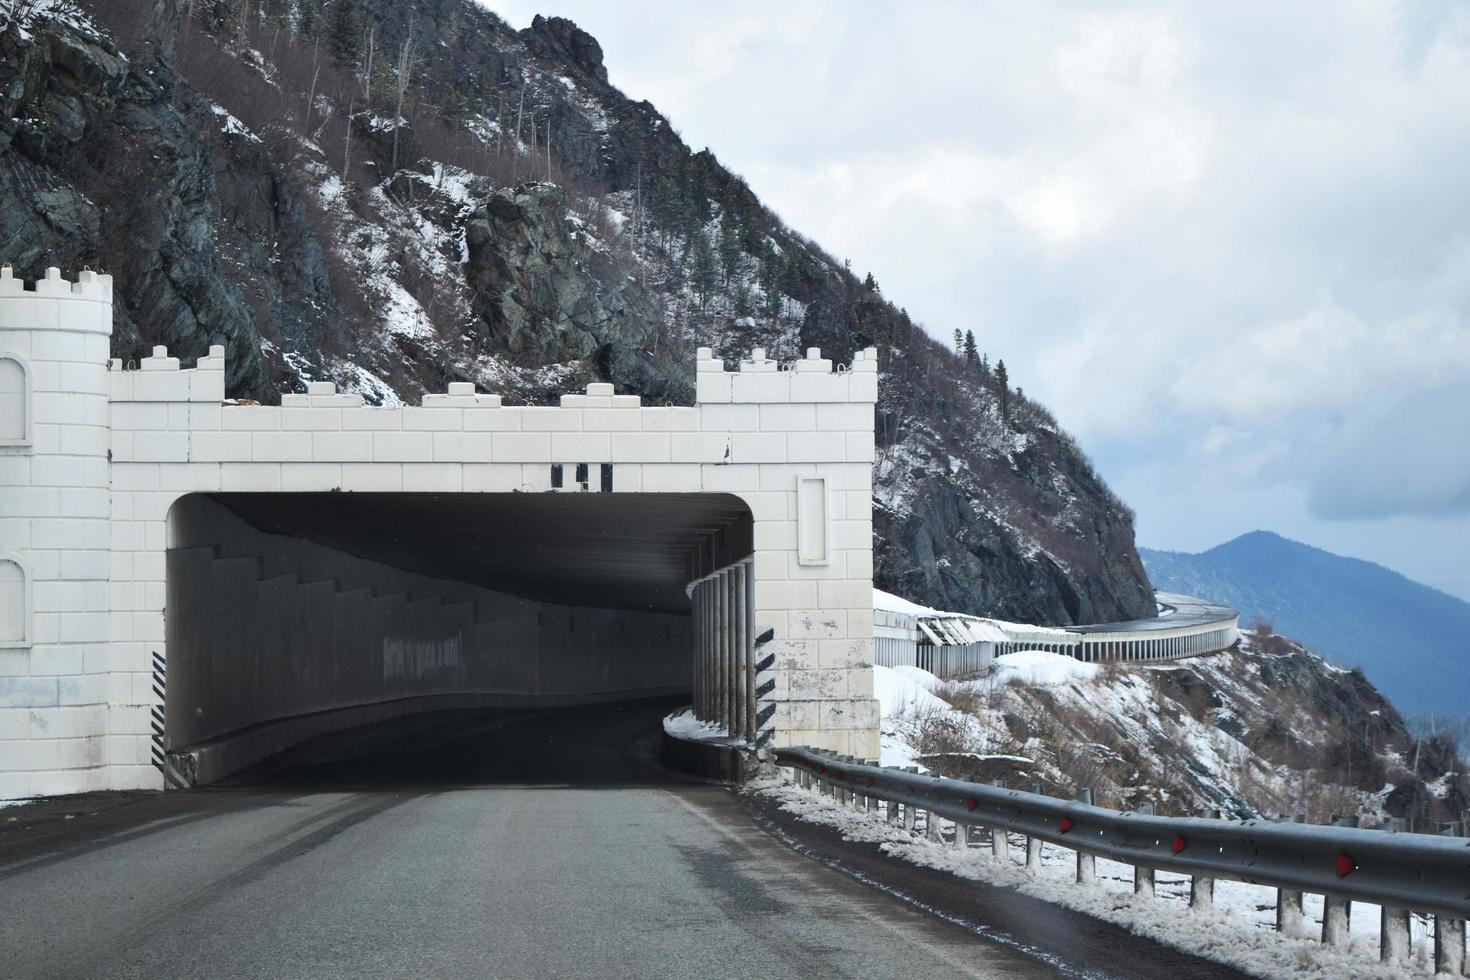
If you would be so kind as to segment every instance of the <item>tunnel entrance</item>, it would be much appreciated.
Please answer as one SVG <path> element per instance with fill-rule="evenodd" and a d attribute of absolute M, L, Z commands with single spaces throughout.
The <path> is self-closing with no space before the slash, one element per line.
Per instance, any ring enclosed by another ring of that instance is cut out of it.
<path fill-rule="evenodd" d="M 166 685 L 162 737 L 176 784 L 208 783 L 310 738 L 385 720 L 448 710 L 549 708 L 685 697 L 690 693 L 694 642 L 688 585 L 716 567 L 751 555 L 754 525 L 746 502 L 730 494 L 554 493 L 329 493 L 196 493 L 177 500 L 169 514 L 165 613 Z"/>

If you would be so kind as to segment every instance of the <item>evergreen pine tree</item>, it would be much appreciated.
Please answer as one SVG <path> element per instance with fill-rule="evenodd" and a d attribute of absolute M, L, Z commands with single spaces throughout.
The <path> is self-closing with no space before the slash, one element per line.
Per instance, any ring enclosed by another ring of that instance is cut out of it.
<path fill-rule="evenodd" d="M 352 65 L 357 59 L 362 38 L 362 32 L 357 7 L 357 0 L 333 0 L 326 12 L 323 39 L 328 49 L 340 63 Z"/>
<path fill-rule="evenodd" d="M 732 208 L 726 208 L 721 214 L 720 229 L 719 254 L 726 284 L 738 272 L 740 259 L 742 252 L 742 233 L 738 220 Z"/>
<path fill-rule="evenodd" d="M 318 25 L 318 0 L 300 0 L 297 21 L 297 27 L 301 36 L 310 38 L 315 36 Z"/>
<path fill-rule="evenodd" d="M 997 361 L 996 370 L 996 378 L 999 389 L 1001 413 L 1003 421 L 1008 421 L 1009 398 L 1008 375 L 1003 359 Z"/>
<path fill-rule="evenodd" d="M 693 236 L 690 278 L 691 282 L 699 296 L 701 308 L 706 304 L 717 283 L 717 270 L 715 254 L 707 235 L 701 230 L 696 230 Z"/>
<path fill-rule="evenodd" d="M 964 337 L 964 350 L 966 362 L 971 365 L 976 365 L 978 362 L 978 354 L 974 336 L 972 330 L 966 330 Z"/>
<path fill-rule="evenodd" d="M 963 338 L 960 329 L 956 328 L 954 332 L 954 345 L 955 353 L 960 354 L 963 349 Z"/>

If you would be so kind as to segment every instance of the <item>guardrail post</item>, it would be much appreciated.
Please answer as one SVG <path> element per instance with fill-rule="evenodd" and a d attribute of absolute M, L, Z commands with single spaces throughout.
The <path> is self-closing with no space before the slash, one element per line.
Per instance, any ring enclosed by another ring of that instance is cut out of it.
<path fill-rule="evenodd" d="M 1190 889 L 1190 908 L 1197 910 L 1209 910 L 1213 908 L 1214 886 L 1214 879 L 1197 876 L 1191 876 Z M 1200 817 L 1207 819 L 1220 819 L 1220 811 L 1210 808 L 1205 808 L 1200 811 Z"/>
<path fill-rule="evenodd" d="M 1410 956 L 1410 916 L 1408 910 L 1385 905 L 1381 909 L 1380 932 L 1380 962 L 1397 965 L 1407 964 Z M 1405 833 L 1410 831 L 1409 820 L 1401 817 L 1390 817 L 1383 829 L 1390 833 Z"/>
<path fill-rule="evenodd" d="M 1453 976 L 1461 976 L 1465 971 L 1465 945 L 1466 941 L 1465 920 L 1435 916 L 1435 974 L 1449 974 Z"/>
<path fill-rule="evenodd" d="M 1138 865 L 1134 865 L 1134 895 L 1151 898 L 1155 897 L 1155 869 Z M 1155 807 L 1151 804 L 1142 804 L 1136 812 L 1146 815 L 1153 815 Z"/>
<path fill-rule="evenodd" d="M 1303 894 L 1300 890 L 1278 889 L 1276 924 L 1277 931 L 1292 938 L 1303 938 L 1306 934 L 1306 926 L 1303 909 Z M 1283 822 L 1305 823 L 1305 814 L 1295 814 Z"/>
<path fill-rule="evenodd" d="M 1076 853 L 1076 880 L 1078 884 L 1093 886 L 1096 880 L 1095 863 L 1095 856 L 1078 849 Z M 1077 800 L 1086 805 L 1092 805 L 1094 797 L 1093 790 L 1089 788 L 1085 788 L 1078 791 Z"/>
<path fill-rule="evenodd" d="M 1028 875 L 1034 876 L 1040 874 L 1041 864 L 1041 851 L 1042 841 L 1038 838 L 1029 835 L 1026 840 L 1026 847 L 1025 868 Z M 1028 792 L 1038 796 L 1043 795 L 1043 785 L 1035 782 L 1028 787 Z"/>
<path fill-rule="evenodd" d="M 1351 901 L 1324 894 L 1322 938 L 1324 944 L 1336 946 L 1345 945 L 1350 941 L 1350 927 Z M 1334 816 L 1332 824 L 1342 827 L 1357 827 L 1358 819 L 1353 816 Z"/>
<path fill-rule="evenodd" d="M 1381 910 L 1380 961 L 1387 964 L 1401 965 L 1408 963 L 1410 955 L 1410 916 L 1408 910 L 1383 906 Z"/>

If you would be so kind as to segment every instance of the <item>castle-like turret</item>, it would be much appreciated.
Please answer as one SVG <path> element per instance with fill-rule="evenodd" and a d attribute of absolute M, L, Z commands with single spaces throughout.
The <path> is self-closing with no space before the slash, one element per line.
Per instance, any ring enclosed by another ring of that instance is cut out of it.
<path fill-rule="evenodd" d="M 0 675 L 7 676 L 6 697 L 0 701 L 0 739 L 25 739 L 24 758 L 0 763 L 0 797 L 81 791 L 106 786 L 109 647 L 110 510 L 108 457 L 109 347 L 113 313 L 111 276 L 85 271 L 72 283 L 53 267 L 35 284 L 23 283 L 7 266 L 0 270 Z"/>

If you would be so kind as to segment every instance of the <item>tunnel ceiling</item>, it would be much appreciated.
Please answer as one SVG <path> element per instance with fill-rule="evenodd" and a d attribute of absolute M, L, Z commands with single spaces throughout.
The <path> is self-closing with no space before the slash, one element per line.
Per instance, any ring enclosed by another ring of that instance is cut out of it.
<path fill-rule="evenodd" d="M 571 605 L 685 612 L 690 550 L 710 532 L 749 520 L 749 510 L 741 499 L 727 494 L 470 493 L 466 494 L 392 493 L 265 493 L 211 495 L 260 530 L 294 536 L 413 572 L 467 582 L 537 600 Z"/>

